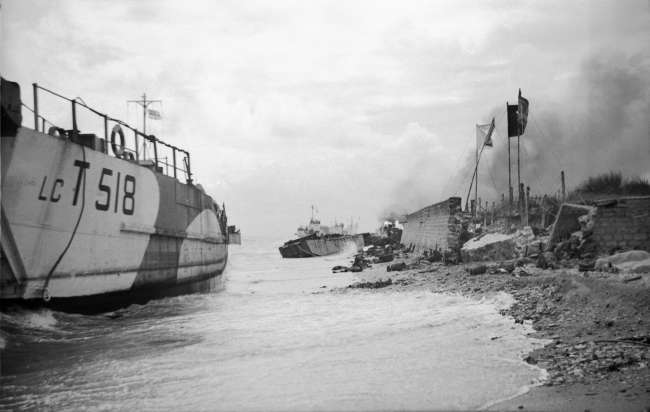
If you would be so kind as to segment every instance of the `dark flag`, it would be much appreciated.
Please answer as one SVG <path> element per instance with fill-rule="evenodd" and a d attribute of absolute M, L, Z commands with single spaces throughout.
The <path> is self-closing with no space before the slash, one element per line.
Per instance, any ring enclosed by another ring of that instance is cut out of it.
<path fill-rule="evenodd" d="M 508 137 L 513 137 L 519 135 L 519 128 L 518 113 L 519 105 L 509 105 L 508 103 L 507 108 L 508 130 Z"/>
<path fill-rule="evenodd" d="M 522 97 L 521 93 L 521 89 L 519 89 L 518 102 L 518 114 L 519 120 L 520 134 L 524 133 L 527 123 L 528 114 L 529 108 L 529 101 L 523 97 Z"/>
<path fill-rule="evenodd" d="M 525 98 L 521 96 L 521 90 L 519 90 L 518 101 L 518 105 L 507 105 L 508 125 L 508 137 L 511 137 L 523 135 L 526 127 L 529 109 L 529 101 Z"/>

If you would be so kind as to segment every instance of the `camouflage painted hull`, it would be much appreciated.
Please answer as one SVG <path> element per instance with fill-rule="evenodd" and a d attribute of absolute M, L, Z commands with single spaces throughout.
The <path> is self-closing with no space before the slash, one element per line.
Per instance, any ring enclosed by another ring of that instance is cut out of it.
<path fill-rule="evenodd" d="M 363 235 L 326 235 L 324 236 L 309 236 L 291 241 L 285 243 L 279 250 L 283 258 L 298 258 L 322 256 L 326 256 L 342 252 L 347 248 L 351 247 L 358 251 L 362 250 L 364 246 Z"/>
<path fill-rule="evenodd" d="M 95 312 L 146 301 L 153 298 L 218 288 L 228 255 L 225 216 L 213 199 L 196 186 L 184 183 L 132 161 L 116 158 L 60 137 L 20 127 L 14 135 L 1 137 L 2 193 L 2 225 L 0 277 L 0 298 L 4 306 L 12 301 L 80 312 Z"/>

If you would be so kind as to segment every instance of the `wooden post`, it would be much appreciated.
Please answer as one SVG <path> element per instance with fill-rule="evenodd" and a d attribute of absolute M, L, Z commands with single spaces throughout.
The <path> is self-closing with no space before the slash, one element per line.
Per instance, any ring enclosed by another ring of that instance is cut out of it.
<path fill-rule="evenodd" d="M 491 220 L 492 224 L 494 223 L 495 219 L 496 206 L 496 202 L 493 201 L 492 206 Z"/>
<path fill-rule="evenodd" d="M 510 143 L 510 139 L 509 135 L 507 139 L 508 141 L 508 176 L 509 192 L 508 215 L 508 224 L 510 224 L 510 218 L 512 214 L 513 195 L 513 191 L 511 179 L 511 156 Z M 506 109 L 508 105 L 506 102 Z"/>
<path fill-rule="evenodd" d="M 530 189 L 529 185 L 526 189 L 525 199 L 524 203 L 525 207 L 525 225 L 529 227 L 529 214 L 530 194 Z"/>
<path fill-rule="evenodd" d="M 72 100 L 71 102 L 72 112 L 72 135 L 76 137 L 78 133 L 77 119 L 76 112 L 76 100 Z"/>
<path fill-rule="evenodd" d="M 108 146 L 109 142 L 108 129 L 108 116 L 106 115 L 103 116 L 104 122 L 104 153 L 107 154 L 108 154 Z"/>
<path fill-rule="evenodd" d="M 524 203 L 523 198 L 525 195 L 524 184 L 520 182 L 518 191 L 519 197 L 518 205 L 519 205 L 518 209 L 519 209 L 520 220 L 520 224 L 523 225 L 524 223 Z"/>
<path fill-rule="evenodd" d="M 39 114 L 38 101 L 38 87 L 37 83 L 33 83 L 33 106 L 35 130 L 38 131 L 39 124 L 38 123 Z"/>
<path fill-rule="evenodd" d="M 486 201 L 484 210 L 483 215 L 483 225 L 487 227 L 488 221 L 489 202 L 487 201 Z"/>
<path fill-rule="evenodd" d="M 562 202 L 564 203 L 566 199 L 565 180 L 565 174 L 563 170 L 561 172 L 561 190 Z"/>

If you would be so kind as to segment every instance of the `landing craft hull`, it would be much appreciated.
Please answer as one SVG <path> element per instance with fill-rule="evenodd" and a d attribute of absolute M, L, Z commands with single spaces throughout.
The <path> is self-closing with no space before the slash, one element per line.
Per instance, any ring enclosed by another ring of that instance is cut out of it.
<path fill-rule="evenodd" d="M 79 312 L 93 312 L 111 309 L 159 297 L 206 290 L 217 287 L 228 258 L 226 224 L 221 211 L 214 201 L 197 186 L 186 184 L 135 162 L 116 158 L 76 143 L 67 138 L 45 134 L 27 128 L 18 128 L 14 136 L 3 136 L 0 144 L 2 173 L 2 225 L 0 279 L 0 299 L 3 305 L 17 302 Z"/>
<path fill-rule="evenodd" d="M 363 235 L 328 236 L 319 237 L 310 236 L 285 243 L 279 250 L 283 258 L 300 258 L 321 256 L 325 256 L 339 253 L 352 246 L 358 251 L 362 250 L 364 246 Z"/>

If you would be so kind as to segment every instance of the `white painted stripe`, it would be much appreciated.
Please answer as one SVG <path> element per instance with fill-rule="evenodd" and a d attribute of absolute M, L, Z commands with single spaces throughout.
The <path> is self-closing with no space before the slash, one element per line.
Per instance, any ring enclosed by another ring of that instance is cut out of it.
<path fill-rule="evenodd" d="M 69 297 L 86 296 L 111 292 L 122 291 L 129 290 L 134 282 L 137 272 L 127 272 L 89 276 L 72 277 L 64 278 L 52 278 L 49 283 L 48 292 L 51 297 Z"/>
<path fill-rule="evenodd" d="M 177 277 L 178 281 L 182 281 L 187 280 L 193 277 L 197 277 L 205 274 L 214 273 L 220 270 L 225 266 L 223 262 L 219 262 L 221 263 L 217 263 L 206 265 L 199 265 L 179 268 Z"/>

